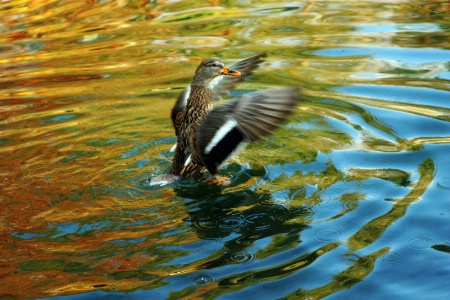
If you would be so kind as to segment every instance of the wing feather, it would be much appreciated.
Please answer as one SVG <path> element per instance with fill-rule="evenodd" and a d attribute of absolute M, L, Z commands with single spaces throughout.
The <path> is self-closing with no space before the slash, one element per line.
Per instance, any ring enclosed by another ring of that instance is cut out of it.
<path fill-rule="evenodd" d="M 213 93 L 213 101 L 216 102 L 229 95 L 230 92 L 235 89 L 236 85 L 241 82 L 245 80 L 245 78 L 251 75 L 256 68 L 263 62 L 265 57 L 267 57 L 267 53 L 265 52 L 255 56 L 242 60 L 230 65 L 229 69 L 241 72 L 242 76 L 226 76 L 216 77 L 217 83 L 211 86 Z"/>
<path fill-rule="evenodd" d="M 270 134 L 284 121 L 291 115 L 297 104 L 300 98 L 298 89 L 292 88 L 280 88 L 251 93 L 242 96 L 218 107 L 214 108 L 200 126 L 197 136 L 197 145 L 204 163 L 211 174 L 215 174 L 219 166 L 229 159 L 238 150 L 246 143 L 258 140 Z"/>

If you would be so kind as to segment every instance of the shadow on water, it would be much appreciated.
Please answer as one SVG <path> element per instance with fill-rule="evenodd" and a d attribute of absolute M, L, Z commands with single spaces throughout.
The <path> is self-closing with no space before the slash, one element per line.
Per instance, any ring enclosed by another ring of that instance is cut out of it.
<path fill-rule="evenodd" d="M 226 187 L 207 184 L 201 181 L 185 180 L 175 184 L 174 190 L 183 200 L 188 216 L 185 220 L 201 240 L 188 247 L 195 252 L 203 253 L 206 257 L 192 262 L 188 268 L 191 284 L 170 293 L 170 297 L 174 299 L 192 294 L 203 295 L 213 298 L 231 292 L 235 293 L 263 282 L 280 281 L 291 276 L 302 277 L 302 271 L 308 274 L 308 269 L 315 263 L 322 265 L 321 259 L 328 260 L 335 250 L 341 252 L 343 247 L 349 247 L 350 252 L 345 253 L 349 266 L 339 271 L 332 271 L 332 280 L 322 286 L 311 289 L 301 288 L 287 295 L 285 299 L 296 299 L 300 297 L 319 299 L 343 289 L 347 289 L 360 282 L 372 272 L 376 263 L 386 255 L 398 255 L 387 247 L 358 254 L 359 250 L 372 247 L 386 230 L 394 223 L 404 216 L 410 204 L 417 202 L 432 181 L 435 172 L 432 160 L 427 159 L 418 166 L 419 179 L 413 183 L 408 180 L 409 176 L 395 170 L 387 170 L 385 175 L 377 175 L 391 185 L 402 187 L 411 187 L 410 192 L 400 199 L 385 199 L 392 203 L 391 209 L 384 213 L 369 220 L 357 231 L 344 240 L 332 235 L 338 231 L 331 226 L 324 230 L 315 231 L 315 237 L 320 243 L 313 244 L 309 241 L 303 246 L 302 232 L 306 230 L 311 231 L 316 225 L 311 226 L 316 210 L 307 205 L 293 206 L 276 204 L 272 194 L 263 193 L 250 189 L 233 191 L 233 187 L 250 180 L 255 176 L 262 178 L 267 174 L 263 171 L 241 168 L 233 177 L 232 186 Z M 372 178 L 363 172 L 343 176 L 338 175 L 325 186 L 321 187 L 307 198 L 297 197 L 304 203 L 314 202 L 314 206 L 319 206 L 327 201 L 323 197 L 326 191 L 342 181 L 358 181 L 363 182 Z M 361 215 L 359 208 L 365 196 L 353 190 L 357 195 L 352 198 L 351 194 L 340 197 L 340 208 L 335 209 L 335 215 L 325 219 L 330 223 L 351 214 Z M 215 270 L 231 268 L 235 264 L 253 266 L 249 269 L 241 266 L 241 270 L 228 275 L 226 271 L 218 278 L 214 278 Z M 177 269 L 172 275 L 181 277 L 185 270 L 179 259 L 169 264 L 176 265 Z M 329 165 L 318 177 L 332 177 Z M 283 254 L 283 259 L 277 259 L 277 253 Z M 236 164 L 228 168 L 237 171 Z M 273 255 L 270 262 L 262 263 Z M 288 184 L 293 189 L 303 188 L 293 186 Z"/>

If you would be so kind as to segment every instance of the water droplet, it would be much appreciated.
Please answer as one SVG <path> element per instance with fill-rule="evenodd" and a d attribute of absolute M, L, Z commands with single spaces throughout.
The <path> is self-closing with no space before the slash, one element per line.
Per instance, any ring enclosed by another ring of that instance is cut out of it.
<path fill-rule="evenodd" d="M 408 239 L 407 245 L 409 248 L 417 250 L 423 250 L 427 249 L 431 247 L 432 243 L 431 239 L 424 237 L 416 237 L 409 240 Z"/>
<path fill-rule="evenodd" d="M 212 284 L 216 281 L 214 277 L 212 275 L 206 274 L 198 274 L 190 279 L 191 284 L 196 287 L 204 287 L 208 286 Z"/>
<path fill-rule="evenodd" d="M 340 230 L 332 228 L 324 228 L 317 230 L 314 234 L 314 238 L 319 241 L 323 242 L 338 241 L 342 233 Z"/>
<path fill-rule="evenodd" d="M 385 253 L 381 258 L 381 259 L 384 263 L 393 264 L 400 262 L 402 260 L 402 256 L 398 253 L 394 252 L 387 252 L 389 253 Z"/>
<path fill-rule="evenodd" d="M 229 260 L 234 263 L 248 263 L 256 259 L 256 255 L 250 252 L 240 252 L 232 254 Z"/>

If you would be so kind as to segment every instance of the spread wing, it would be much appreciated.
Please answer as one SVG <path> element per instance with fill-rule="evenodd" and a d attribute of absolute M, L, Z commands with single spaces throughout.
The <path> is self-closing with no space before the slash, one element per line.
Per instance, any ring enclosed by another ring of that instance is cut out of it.
<path fill-rule="evenodd" d="M 211 86 L 213 97 L 213 101 L 217 101 L 228 95 L 230 91 L 232 91 L 238 83 L 243 81 L 247 76 L 251 75 L 254 70 L 262 63 L 267 55 L 268 54 L 264 52 L 255 56 L 242 60 L 231 65 L 228 67 L 232 70 L 238 71 L 242 73 L 242 76 L 220 76 L 211 81 Z M 172 110 L 171 115 L 172 121 L 175 128 L 175 124 L 176 116 L 183 110 L 185 106 L 190 93 L 190 84 L 180 95 L 177 100 Z"/>
<path fill-rule="evenodd" d="M 217 169 L 242 147 L 246 143 L 258 140 L 268 135 L 276 129 L 294 110 L 300 98 L 298 89 L 292 88 L 279 88 L 246 94 L 225 104 L 213 109 L 201 125 L 199 130 L 197 143 L 200 150 L 202 159 L 209 172 L 213 175 L 217 173 Z"/>
<path fill-rule="evenodd" d="M 237 84 L 245 80 L 246 77 L 250 76 L 257 67 L 263 62 L 265 57 L 267 57 L 267 53 L 265 52 L 255 56 L 239 61 L 229 66 L 229 69 L 241 72 L 243 74 L 240 76 L 221 76 L 217 77 L 211 82 L 211 86 L 213 93 L 213 101 L 218 101 L 227 96 L 230 92 L 230 91 L 234 90 Z"/>

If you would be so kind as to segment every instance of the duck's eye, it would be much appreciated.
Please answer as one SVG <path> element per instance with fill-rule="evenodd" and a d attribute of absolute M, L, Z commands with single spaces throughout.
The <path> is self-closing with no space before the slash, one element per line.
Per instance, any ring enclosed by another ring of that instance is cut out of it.
<path fill-rule="evenodd" d="M 210 65 L 212 66 L 210 67 L 213 67 L 217 68 L 221 67 L 221 65 L 214 63 Z"/>

